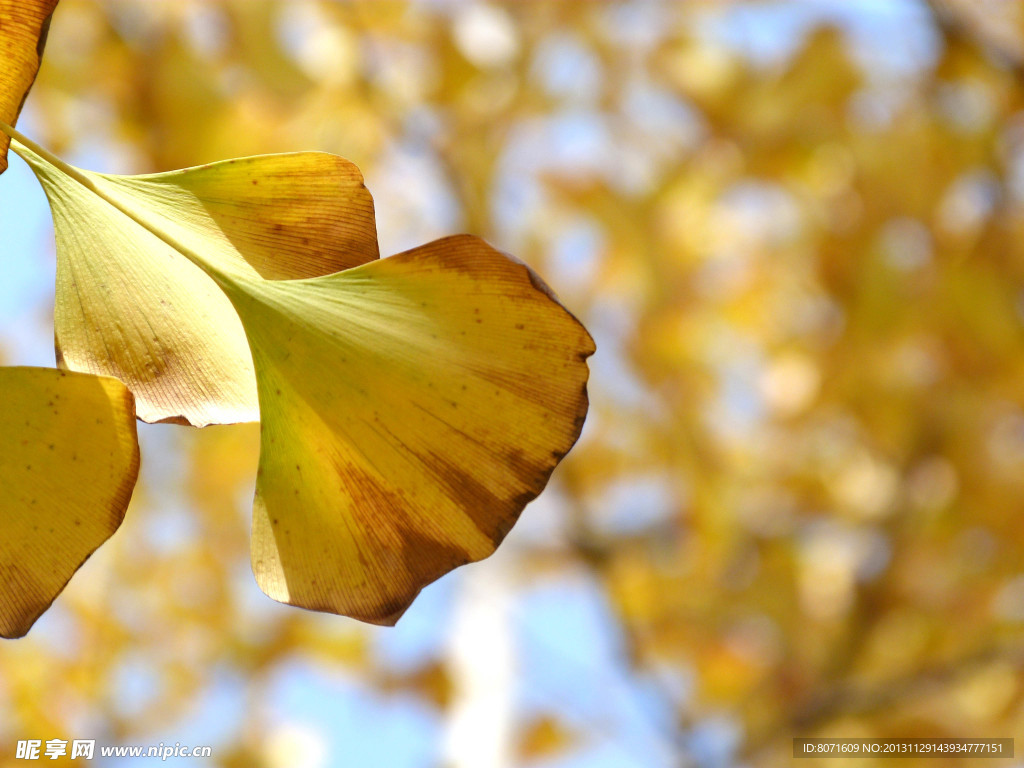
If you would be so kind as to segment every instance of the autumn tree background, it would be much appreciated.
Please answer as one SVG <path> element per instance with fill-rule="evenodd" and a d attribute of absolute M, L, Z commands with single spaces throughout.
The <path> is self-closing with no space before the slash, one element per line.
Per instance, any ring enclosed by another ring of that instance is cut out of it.
<path fill-rule="evenodd" d="M 382 255 L 459 230 L 477 234 L 535 266 L 594 334 L 590 416 L 579 443 L 494 557 L 430 586 L 394 630 L 288 608 L 263 597 L 249 571 L 248 526 L 259 433 L 254 425 L 194 430 L 140 426 L 144 473 L 123 526 L 89 561 L 26 639 L 0 647 L 0 745 L 24 738 L 94 738 L 105 744 L 210 744 L 218 767 L 776 766 L 790 760 L 793 736 L 1017 736 L 1024 720 L 1024 4 L 890 0 L 778 2 L 464 2 L 457 0 L 62 0 L 20 128 L 80 166 L 122 174 L 166 170 L 249 154 L 315 149 L 341 154 L 361 167 L 376 202 Z M 18 158 L 0 182 L 0 355 L 4 363 L 52 365 L 53 238 L 42 193 Z M 920 760 L 920 765 L 970 765 L 971 760 Z"/>

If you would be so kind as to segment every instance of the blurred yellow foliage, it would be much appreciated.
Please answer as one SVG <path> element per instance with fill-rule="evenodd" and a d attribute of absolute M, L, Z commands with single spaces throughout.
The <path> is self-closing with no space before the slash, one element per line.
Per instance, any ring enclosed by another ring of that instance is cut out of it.
<path fill-rule="evenodd" d="M 537 268 L 596 337 L 590 422 L 547 493 L 526 511 L 505 553 L 520 592 L 583 581 L 596 585 L 614 621 L 604 628 L 648 711 L 647 737 L 555 696 L 541 715 L 521 713 L 507 764 L 559 755 L 585 766 L 596 744 L 620 744 L 620 765 L 669 765 L 636 745 L 660 743 L 683 764 L 718 765 L 700 746 L 710 731 L 738 763 L 769 766 L 791 759 L 793 737 L 1013 736 L 1024 727 L 1024 21 L 1014 3 L 996 4 L 1000 18 L 981 16 L 970 2 L 867 4 L 831 14 L 795 3 L 519 3 L 62 0 L 23 124 L 59 152 L 98 152 L 115 172 L 159 171 L 248 154 L 318 148 L 343 155 L 361 167 L 377 202 L 382 252 L 391 253 L 457 229 L 482 236 Z M 243 680 L 233 701 L 245 714 L 213 753 L 219 765 L 272 765 L 275 677 L 299 659 L 372 690 L 376 702 L 407 696 L 442 714 L 462 694 L 443 643 L 400 669 L 380 650 L 382 631 L 257 603 L 247 563 L 247 519 L 257 447 L 253 427 L 142 431 L 144 453 L 173 481 L 146 472 L 123 528 L 69 588 L 55 617 L 0 655 L 0 741 L 93 728 L 111 740 L 138 742 L 184 717 L 217 675 Z M 125 704 L 124 665 L 145 670 L 148 689 Z M 904 767 L 973 764 L 952 757 L 898 761 Z M 553 652 L 556 667 L 570 670 L 574 653 Z M 581 648 L 610 641 L 576 637 Z"/>

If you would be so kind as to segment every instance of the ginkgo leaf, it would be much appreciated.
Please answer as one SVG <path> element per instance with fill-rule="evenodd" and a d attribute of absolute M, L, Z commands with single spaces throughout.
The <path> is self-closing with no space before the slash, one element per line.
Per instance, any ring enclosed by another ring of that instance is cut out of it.
<path fill-rule="evenodd" d="M 456 236 L 331 276 L 298 281 L 240 281 L 226 288 L 246 329 L 255 361 L 261 411 L 261 452 L 253 528 L 253 568 L 262 589 L 274 599 L 307 608 L 336 612 L 379 624 L 393 624 L 424 586 L 455 567 L 490 555 L 577 439 L 587 410 L 587 358 L 595 349 L 587 332 L 527 267 L 470 236 Z"/>
<path fill-rule="evenodd" d="M 172 247 L 96 194 L 97 189 L 172 237 L 181 248 L 202 253 L 208 269 L 243 277 L 291 278 L 328 274 L 378 258 L 372 200 L 355 165 L 327 153 L 302 153 L 243 158 L 170 173 L 130 177 L 105 175 L 61 167 L 17 142 L 13 148 L 29 163 L 47 194 L 54 216 L 58 258 L 55 309 L 55 331 L 58 362 L 64 368 L 114 376 L 124 381 L 135 394 L 139 418 L 145 421 L 187 423 L 197 426 L 258 420 L 258 407 L 252 363 L 244 333 L 229 302 L 208 275 Z"/>
<path fill-rule="evenodd" d="M 52 14 L 59 0 L 0 0 L 0 48 L 3 52 L 0 70 L 0 120 L 12 125 L 16 123 L 27 94 L 35 79 L 41 61 Z M 7 154 L 9 139 L 5 134 L 0 134 L 0 174 L 8 167 Z"/>
<path fill-rule="evenodd" d="M 4 405 L 0 412 L 0 510 L 0 637 L 22 637 L 48 607 L 91 553 L 112 535 L 122 521 L 138 474 L 139 456 L 132 394 L 116 379 L 51 369 L 0 367 L 0 387 Z"/>
<path fill-rule="evenodd" d="M 456 567 L 491 554 L 579 436 L 587 408 L 587 358 L 595 349 L 589 334 L 530 269 L 473 237 L 457 236 L 326 276 L 270 281 L 239 261 L 205 251 L 172 209 L 133 186 L 73 169 L 34 147 L 25 153 L 39 171 L 65 229 L 58 239 L 78 249 L 83 270 L 94 269 L 96 250 L 124 251 L 137 242 L 138 259 L 161 253 L 186 276 L 185 264 L 210 277 L 236 311 L 252 354 L 261 417 L 261 449 L 253 527 L 253 570 L 269 596 L 294 605 L 344 614 L 374 623 L 393 624 L 425 585 Z M 116 277 L 110 265 L 89 280 L 102 286 Z M 190 307 L 209 312 L 212 299 L 204 293 Z M 130 274 L 121 291 L 144 276 L 131 274 L 130 258 L 119 265 Z M 131 233 L 115 231 L 117 221 Z"/>

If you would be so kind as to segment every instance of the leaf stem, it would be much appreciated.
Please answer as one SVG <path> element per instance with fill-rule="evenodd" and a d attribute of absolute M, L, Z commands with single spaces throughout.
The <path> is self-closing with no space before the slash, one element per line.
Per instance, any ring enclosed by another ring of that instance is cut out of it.
<path fill-rule="evenodd" d="M 31 165 L 32 161 L 27 153 L 37 157 L 86 188 L 115 209 L 177 251 L 202 270 L 224 290 L 231 286 L 237 286 L 238 279 L 211 265 L 196 252 L 167 233 L 144 216 L 128 207 L 105 191 L 91 175 L 71 165 L 4 122 L 0 120 L 0 130 L 11 138 L 11 148 L 24 160 Z"/>
<path fill-rule="evenodd" d="M 28 149 L 65 174 L 95 192 L 95 186 L 89 178 L 78 169 L 68 164 L 52 153 L 6 123 L 0 120 L 0 130 L 12 139 L 12 148 L 20 155 L 18 144 Z"/>

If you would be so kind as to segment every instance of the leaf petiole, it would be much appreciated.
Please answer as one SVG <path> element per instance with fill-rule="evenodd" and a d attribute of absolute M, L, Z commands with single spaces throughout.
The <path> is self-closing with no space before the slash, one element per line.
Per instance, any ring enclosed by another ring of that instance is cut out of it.
<path fill-rule="evenodd" d="M 11 149 L 30 165 L 35 165 L 37 158 L 78 183 L 118 211 L 174 249 L 202 270 L 223 289 L 237 285 L 238 280 L 212 265 L 195 251 L 125 204 L 120 200 L 106 192 L 90 175 L 71 165 L 4 122 L 0 120 L 0 130 L 11 138 Z"/>

